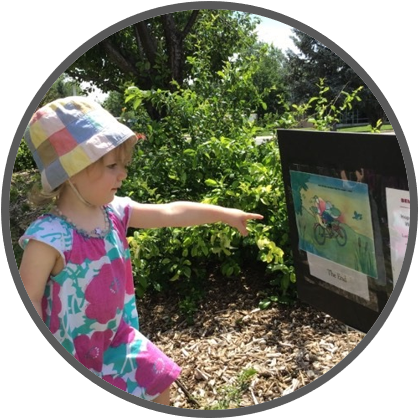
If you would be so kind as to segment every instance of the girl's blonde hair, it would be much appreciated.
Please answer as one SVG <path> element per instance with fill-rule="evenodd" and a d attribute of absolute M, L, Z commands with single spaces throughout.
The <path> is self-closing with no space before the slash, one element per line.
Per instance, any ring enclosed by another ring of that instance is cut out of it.
<path fill-rule="evenodd" d="M 52 191 L 50 192 L 45 191 L 39 184 L 34 185 L 29 193 L 29 200 L 33 205 L 38 207 L 43 206 L 48 206 L 52 204 L 56 203 L 65 187 L 67 182 L 65 182 Z M 115 149 L 117 155 L 117 159 L 125 165 L 129 165 L 131 163 L 135 145 L 137 142 L 137 136 L 133 136 L 128 139 L 117 147 Z M 87 167 L 85 169 L 90 169 L 97 165 L 102 163 L 104 156 L 101 157 L 101 158 Z"/>
<path fill-rule="evenodd" d="M 56 202 L 65 186 L 65 182 L 51 192 L 45 192 L 39 184 L 35 184 L 32 188 L 29 194 L 28 198 L 31 204 L 37 207 L 47 206 Z"/>

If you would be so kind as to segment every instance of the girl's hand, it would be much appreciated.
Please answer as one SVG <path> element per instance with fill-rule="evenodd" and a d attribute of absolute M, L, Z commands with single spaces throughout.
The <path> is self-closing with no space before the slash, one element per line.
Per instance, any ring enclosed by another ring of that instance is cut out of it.
<path fill-rule="evenodd" d="M 244 236 L 248 236 L 247 223 L 248 220 L 259 220 L 263 219 L 263 215 L 253 213 L 249 213 L 236 209 L 226 209 L 226 218 L 224 222 L 235 228 Z"/>

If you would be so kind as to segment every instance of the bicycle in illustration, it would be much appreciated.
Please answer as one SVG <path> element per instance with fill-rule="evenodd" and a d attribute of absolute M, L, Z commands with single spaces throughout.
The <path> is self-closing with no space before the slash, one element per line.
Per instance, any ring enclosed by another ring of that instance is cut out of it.
<path fill-rule="evenodd" d="M 347 234 L 342 224 L 338 221 L 334 221 L 334 222 L 326 224 L 321 223 L 317 222 L 314 225 L 314 237 L 316 241 L 319 245 L 324 245 L 327 239 L 335 239 L 339 246 L 345 246 L 347 242 Z"/>

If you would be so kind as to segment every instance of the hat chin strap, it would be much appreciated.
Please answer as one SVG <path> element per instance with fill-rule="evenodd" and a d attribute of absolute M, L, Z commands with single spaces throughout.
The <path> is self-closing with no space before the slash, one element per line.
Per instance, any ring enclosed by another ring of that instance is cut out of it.
<path fill-rule="evenodd" d="M 93 205 L 84 199 L 81 195 L 77 189 L 70 180 L 67 180 L 68 183 L 79 200 L 84 204 L 89 207 L 92 207 Z"/>

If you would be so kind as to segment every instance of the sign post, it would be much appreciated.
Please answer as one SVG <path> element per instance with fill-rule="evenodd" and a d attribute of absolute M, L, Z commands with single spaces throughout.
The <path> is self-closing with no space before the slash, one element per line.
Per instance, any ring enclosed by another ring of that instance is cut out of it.
<path fill-rule="evenodd" d="M 278 130 L 277 134 L 286 198 L 299 298 L 352 327 L 367 333 L 385 306 L 397 280 L 404 258 L 409 233 L 410 207 L 408 181 L 402 154 L 396 136 L 392 134 L 347 133 L 294 130 Z"/>

